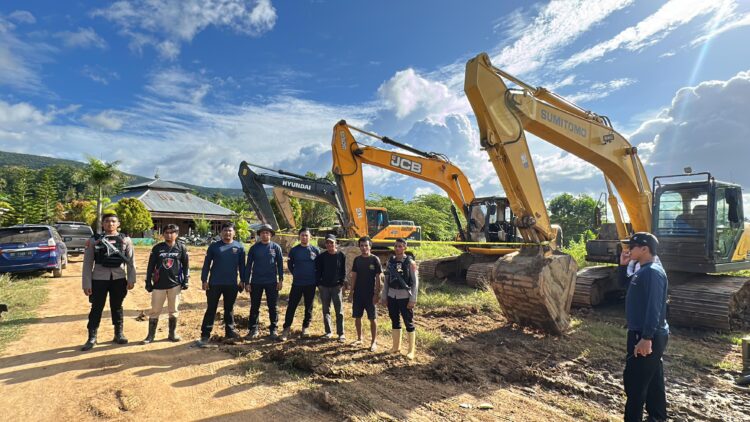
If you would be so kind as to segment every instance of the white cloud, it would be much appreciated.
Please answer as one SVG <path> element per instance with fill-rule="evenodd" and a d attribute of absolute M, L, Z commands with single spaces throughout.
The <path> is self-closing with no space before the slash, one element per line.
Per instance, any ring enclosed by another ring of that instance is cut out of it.
<path fill-rule="evenodd" d="M 611 14 L 632 4 L 633 0 L 611 0 L 601 1 L 591 0 L 557 1 L 553 0 L 539 11 L 531 23 L 523 27 L 514 19 L 513 26 L 520 35 L 511 45 L 505 47 L 492 57 L 493 64 L 513 74 L 523 74 L 540 68 L 556 53 L 563 47 L 567 46 L 590 29 L 599 24 Z"/>
<path fill-rule="evenodd" d="M 750 96 L 750 71 L 743 71 L 726 81 L 705 81 L 694 87 L 686 87 L 679 90 L 675 95 L 670 106 L 661 112 L 658 116 L 643 123 L 630 137 L 632 143 L 640 148 L 649 175 L 682 173 L 684 167 L 691 166 L 694 171 L 711 171 L 718 179 L 738 183 L 750 190 L 750 175 L 747 171 L 747 158 L 750 153 L 750 122 L 746 117 L 747 100 Z"/>
<path fill-rule="evenodd" d="M 575 54 L 562 64 L 562 69 L 571 69 L 583 63 L 587 63 L 598 59 L 613 51 L 624 48 L 633 52 L 656 43 L 678 28 L 703 15 L 720 12 L 727 1 L 721 2 L 710 2 L 703 0 L 670 0 L 654 13 L 635 25 L 627 28 L 611 39 L 600 43 Z"/>
<path fill-rule="evenodd" d="M 122 117 L 112 110 L 106 110 L 96 114 L 86 114 L 81 117 L 81 120 L 90 127 L 95 128 L 112 131 L 118 130 L 122 127 L 124 122 Z"/>
<path fill-rule="evenodd" d="M 8 18 L 14 21 L 19 23 L 30 24 L 35 24 L 36 20 L 32 13 L 22 10 L 18 10 L 8 14 Z"/>
<path fill-rule="evenodd" d="M 15 25 L 0 15 L 0 86 L 7 86 L 22 91 L 34 92 L 43 90 L 41 78 L 38 73 L 42 63 L 48 61 L 48 55 L 56 51 L 55 48 L 40 42 L 29 42 L 20 38 L 14 33 Z"/>
<path fill-rule="evenodd" d="M 93 66 L 85 65 L 81 71 L 82 74 L 93 81 L 99 83 L 103 85 L 107 85 L 113 80 L 119 80 L 120 76 L 118 72 L 109 70 L 104 68 L 100 66 Z"/>
<path fill-rule="evenodd" d="M 0 125 L 6 128 L 17 129 L 23 129 L 32 126 L 42 125 L 47 123 L 52 119 L 49 115 L 40 111 L 32 105 L 24 102 L 13 104 L 0 100 Z"/>
<path fill-rule="evenodd" d="M 635 83 L 636 81 L 630 78 L 622 78 L 606 82 L 600 82 L 592 84 L 587 90 L 566 96 L 566 99 L 575 103 L 582 103 L 599 99 L 604 98 L 621 89 Z"/>
<path fill-rule="evenodd" d="M 64 45 L 69 48 L 88 48 L 92 47 L 102 49 L 107 49 L 107 42 L 97 34 L 94 29 L 90 28 L 78 28 L 78 30 L 73 32 L 69 31 L 63 31 L 55 34 L 57 38 L 61 39 Z"/>
<path fill-rule="evenodd" d="M 131 48 L 139 52 L 146 45 L 153 45 L 163 58 L 174 59 L 179 55 L 181 44 L 191 41 L 200 32 L 210 26 L 221 28 L 228 28 L 238 33 L 250 36 L 259 36 L 273 29 L 277 18 L 276 11 L 270 0 L 167 0 L 163 1 L 141 0 L 120 0 L 106 8 L 94 10 L 91 15 L 102 17 L 115 23 L 120 29 L 121 34 L 131 38 Z"/>
<path fill-rule="evenodd" d="M 415 123 L 426 119 L 437 122 L 443 122 L 447 116 L 457 114 L 467 114 L 471 108 L 462 93 L 452 90 L 444 83 L 429 79 L 419 74 L 412 68 L 397 72 L 391 79 L 382 84 L 378 89 L 379 105 L 380 109 L 378 116 L 372 124 L 375 129 L 391 136 L 397 136 L 411 129 Z"/>
<path fill-rule="evenodd" d="M 178 67 L 172 67 L 156 70 L 149 75 L 150 80 L 146 88 L 146 90 L 162 98 L 197 104 L 201 103 L 211 89 L 210 83 L 203 76 L 187 72 Z"/>
<path fill-rule="evenodd" d="M 706 34 L 700 36 L 694 39 L 691 43 L 693 46 L 701 44 L 723 33 L 750 25 L 750 13 L 746 13 L 735 18 L 729 18 L 727 21 L 719 23 L 709 29 Z"/>

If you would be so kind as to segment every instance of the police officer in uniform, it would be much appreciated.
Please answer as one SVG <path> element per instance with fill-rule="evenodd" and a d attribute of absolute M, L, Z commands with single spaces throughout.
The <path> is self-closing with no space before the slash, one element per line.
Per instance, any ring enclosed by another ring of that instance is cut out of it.
<path fill-rule="evenodd" d="M 395 255 L 390 258 L 387 263 L 388 277 L 382 292 L 381 303 L 387 305 L 389 314 L 392 324 L 392 335 L 393 345 L 389 353 L 399 353 L 401 342 L 401 319 L 403 319 L 407 334 L 408 345 L 407 358 L 414 359 L 416 349 L 415 344 L 416 338 L 413 320 L 413 310 L 416 304 L 418 291 L 418 281 L 417 266 L 413 259 L 405 254 L 407 243 L 405 239 L 400 238 L 395 240 L 394 249 Z"/>
<path fill-rule="evenodd" d="M 134 287 L 136 276 L 136 270 L 133 258 L 133 245 L 130 238 L 118 232 L 120 223 L 117 215 L 113 213 L 107 213 L 102 216 L 102 226 L 105 233 L 95 235 L 86 243 L 82 273 L 82 286 L 84 294 L 88 296 L 91 308 L 88 318 L 88 339 L 80 350 L 90 350 L 97 342 L 97 333 L 106 299 L 109 298 L 112 322 L 114 327 L 114 342 L 118 344 L 126 344 L 128 340 L 123 333 L 123 303 L 128 291 Z"/>

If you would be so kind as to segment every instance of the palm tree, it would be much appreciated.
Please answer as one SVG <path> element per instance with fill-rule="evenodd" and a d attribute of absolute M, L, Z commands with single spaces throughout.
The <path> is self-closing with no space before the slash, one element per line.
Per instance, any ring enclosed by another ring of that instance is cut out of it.
<path fill-rule="evenodd" d="M 87 156 L 89 166 L 85 171 L 86 178 L 89 184 L 96 188 L 97 192 L 97 213 L 96 228 L 98 234 L 101 230 L 103 190 L 117 183 L 122 176 L 117 167 L 121 161 L 106 162 L 90 156 Z"/>

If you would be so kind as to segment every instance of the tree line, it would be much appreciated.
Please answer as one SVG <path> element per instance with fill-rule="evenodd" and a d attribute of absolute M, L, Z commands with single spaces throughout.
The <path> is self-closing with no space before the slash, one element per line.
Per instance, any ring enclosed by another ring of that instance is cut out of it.
<path fill-rule="evenodd" d="M 39 169 L 32 169 L 20 166 L 0 166 L 0 207 L 4 212 L 0 217 L 0 225 L 51 223 L 64 220 L 85 222 L 98 230 L 101 213 L 111 209 L 121 216 L 122 230 L 127 233 L 141 232 L 152 228 L 151 215 L 139 200 L 126 198 L 113 206 L 109 198 L 121 192 L 133 178 L 118 170 L 119 162 L 106 162 L 89 156 L 87 165 L 81 167 L 61 164 Z M 421 227 L 424 240 L 455 240 L 457 229 L 451 210 L 451 202 L 447 197 L 437 194 L 424 194 L 407 200 L 390 196 L 372 195 L 367 199 L 367 206 L 387 208 L 390 220 L 411 220 Z M 572 241 L 594 237 L 597 202 L 588 195 L 575 196 L 565 193 L 553 198 L 548 205 L 551 221 L 563 226 L 565 246 Z M 291 198 L 292 209 L 298 225 L 311 228 L 332 226 L 338 223 L 334 209 L 326 203 Z M 194 192 L 198 196 L 234 211 L 236 215 L 233 220 L 244 237 L 250 236 L 250 227 L 248 221 L 257 220 L 244 196 L 232 196 L 217 192 L 211 194 Z M 272 206 L 282 229 L 286 228 L 276 203 L 272 198 Z M 333 174 L 329 171 L 325 177 L 333 182 Z M 318 177 L 310 171 L 307 176 Z"/>

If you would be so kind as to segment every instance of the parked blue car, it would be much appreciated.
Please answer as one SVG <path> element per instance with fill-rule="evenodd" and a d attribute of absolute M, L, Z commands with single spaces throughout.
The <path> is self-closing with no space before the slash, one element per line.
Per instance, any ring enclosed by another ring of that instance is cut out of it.
<path fill-rule="evenodd" d="M 52 272 L 53 277 L 62 277 L 62 270 L 67 266 L 67 248 L 60 235 L 54 227 L 46 225 L 30 225 L 26 224 L 0 228 L 0 273 L 16 273 L 40 271 Z"/>

